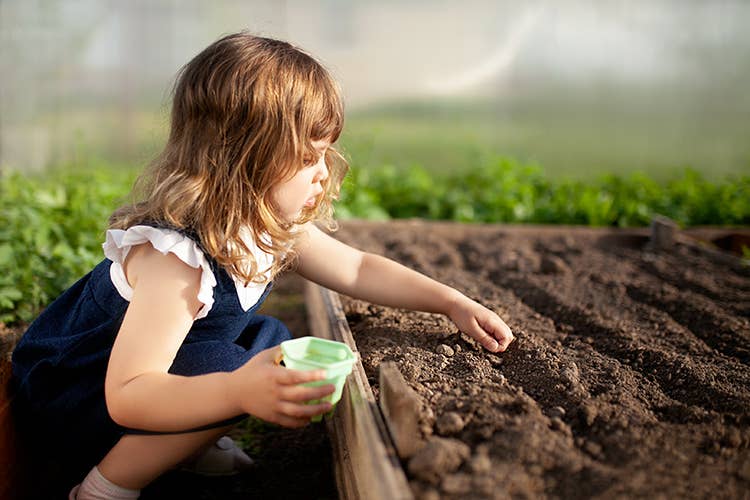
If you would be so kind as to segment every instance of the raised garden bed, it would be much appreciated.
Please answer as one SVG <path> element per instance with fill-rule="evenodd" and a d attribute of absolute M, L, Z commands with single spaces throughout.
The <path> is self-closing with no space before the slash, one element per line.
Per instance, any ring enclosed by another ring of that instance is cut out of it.
<path fill-rule="evenodd" d="M 359 248 L 380 253 L 453 286 L 502 315 L 518 338 L 505 354 L 486 353 L 440 315 L 400 311 L 342 297 L 343 308 L 376 399 L 379 394 L 379 370 L 385 361 L 393 361 L 419 400 L 418 439 L 429 444 L 401 460 L 416 498 L 584 498 L 597 497 L 744 498 L 750 488 L 750 270 L 737 258 L 719 258 L 680 236 L 674 244 L 657 250 L 649 245 L 649 230 L 480 226 L 407 221 L 403 222 L 344 224 L 337 237 Z"/>

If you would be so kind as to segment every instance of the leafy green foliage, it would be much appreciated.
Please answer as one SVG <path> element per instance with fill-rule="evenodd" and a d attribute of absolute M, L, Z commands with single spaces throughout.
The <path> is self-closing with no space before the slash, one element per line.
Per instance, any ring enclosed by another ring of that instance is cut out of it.
<path fill-rule="evenodd" d="M 708 181 L 696 170 L 686 169 L 682 175 L 665 183 L 658 183 L 645 174 L 633 173 L 628 176 L 606 175 L 585 181 L 560 179 L 550 180 L 538 166 L 522 165 L 510 159 L 499 158 L 483 166 L 453 174 L 436 175 L 417 165 L 403 169 L 387 166 L 378 169 L 354 170 L 342 189 L 342 196 L 336 212 L 340 218 L 406 218 L 413 217 L 471 222 L 540 223 L 625 227 L 648 225 L 655 214 L 666 215 L 684 226 L 703 225 L 750 225 L 750 176 L 726 179 L 720 182 Z"/>
<path fill-rule="evenodd" d="M 88 271 L 103 258 L 101 247 L 108 218 L 119 202 L 129 192 L 135 173 L 111 168 L 95 168 L 77 172 L 62 169 L 49 171 L 42 176 L 27 177 L 13 172 L 0 178 L 0 299 L 0 322 L 10 323 L 32 320 L 46 304 Z"/>
<path fill-rule="evenodd" d="M 538 166 L 520 164 L 508 158 L 498 158 L 473 169 L 437 175 L 417 165 L 402 169 L 388 165 L 375 169 L 353 168 L 345 181 L 336 211 L 338 218 L 362 218 L 382 220 L 413 217 L 471 222 L 550 223 L 624 227 L 648 225 L 655 214 L 667 215 L 683 225 L 750 225 L 750 177 L 729 178 L 722 182 L 710 182 L 693 169 L 666 183 L 658 183 L 644 174 L 632 174 L 627 177 L 609 175 L 584 181 L 549 179 Z M 101 165 L 80 170 L 54 169 L 37 176 L 25 176 L 15 173 L 0 178 L 0 322 L 11 323 L 30 321 L 47 304 L 102 259 L 101 245 L 109 214 L 124 201 L 136 176 L 133 170 Z"/>

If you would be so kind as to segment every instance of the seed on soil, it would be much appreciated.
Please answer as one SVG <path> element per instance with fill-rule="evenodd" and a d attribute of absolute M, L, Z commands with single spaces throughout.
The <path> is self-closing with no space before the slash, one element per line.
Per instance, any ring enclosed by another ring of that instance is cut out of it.
<path fill-rule="evenodd" d="M 470 455 L 470 447 L 459 440 L 449 438 L 431 437 L 427 442 L 408 462 L 408 469 L 411 474 L 432 484 L 436 485 L 445 474 L 457 470 Z"/>
<path fill-rule="evenodd" d="M 461 431 L 465 425 L 464 421 L 458 413 L 454 412 L 447 412 L 437 419 L 437 425 L 438 433 L 444 436 L 447 436 L 455 434 Z"/>
<path fill-rule="evenodd" d="M 445 344 L 441 344 L 437 347 L 436 352 L 439 354 L 450 357 L 454 356 L 455 353 L 453 349 L 449 346 Z"/>

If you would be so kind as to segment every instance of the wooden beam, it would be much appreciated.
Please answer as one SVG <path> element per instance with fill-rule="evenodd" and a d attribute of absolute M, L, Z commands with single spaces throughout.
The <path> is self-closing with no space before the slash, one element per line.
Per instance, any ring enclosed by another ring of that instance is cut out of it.
<path fill-rule="evenodd" d="M 306 285 L 305 296 L 311 335 L 347 343 L 358 358 L 344 388 L 342 396 L 331 416 L 326 418 L 327 426 L 332 445 L 336 479 L 340 499 L 345 500 L 413 499 L 412 493 L 366 376 L 359 354 L 337 294 L 311 282 Z"/>

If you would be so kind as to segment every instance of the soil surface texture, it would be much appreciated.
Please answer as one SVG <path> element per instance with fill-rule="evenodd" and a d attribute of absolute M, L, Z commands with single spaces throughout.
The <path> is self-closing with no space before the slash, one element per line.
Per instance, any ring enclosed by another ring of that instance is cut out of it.
<path fill-rule="evenodd" d="M 502 316 L 518 337 L 506 353 L 492 354 L 461 333 L 446 316 L 387 308 L 343 297 L 345 311 L 371 385 L 377 397 L 379 363 L 393 360 L 420 399 L 423 448 L 402 463 L 416 498 L 750 498 L 750 269 L 740 263 L 713 258 L 695 245 L 680 244 L 658 252 L 648 247 L 648 230 L 617 230 L 561 227 L 485 226 L 405 221 L 384 223 L 344 222 L 336 237 L 356 247 L 384 255 L 454 287 Z"/>

